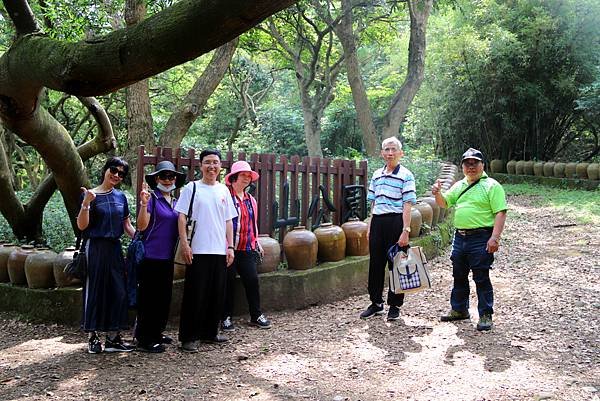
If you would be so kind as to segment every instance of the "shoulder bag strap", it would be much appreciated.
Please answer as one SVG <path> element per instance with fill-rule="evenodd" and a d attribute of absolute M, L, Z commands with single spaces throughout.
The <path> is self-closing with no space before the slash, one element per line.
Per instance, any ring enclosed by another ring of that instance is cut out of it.
<path fill-rule="evenodd" d="M 188 209 L 187 222 L 188 226 L 191 223 L 192 219 L 192 208 L 195 196 L 196 189 L 196 185 L 194 181 L 193 184 L 193 189 L 192 196 L 190 200 L 189 208 Z M 192 228 L 189 240 L 190 245 L 195 232 L 195 224 L 192 224 Z"/>
<path fill-rule="evenodd" d="M 475 181 L 476 182 L 471 183 L 468 187 L 459 194 L 456 200 L 456 201 L 464 194 L 473 187 L 479 182 L 481 178 L 480 178 Z"/>
<path fill-rule="evenodd" d="M 156 221 L 156 216 L 155 216 L 154 216 L 155 212 L 156 208 L 156 202 L 158 202 L 158 198 L 154 192 L 152 190 L 151 195 L 153 198 L 154 196 L 152 208 L 150 214 L 150 218 L 152 219 L 154 215 L 153 223 L 152 226 L 149 231 L 145 236 L 141 232 L 137 231 L 140 240 L 147 239 L 148 239 L 150 235 L 153 231 Z"/>

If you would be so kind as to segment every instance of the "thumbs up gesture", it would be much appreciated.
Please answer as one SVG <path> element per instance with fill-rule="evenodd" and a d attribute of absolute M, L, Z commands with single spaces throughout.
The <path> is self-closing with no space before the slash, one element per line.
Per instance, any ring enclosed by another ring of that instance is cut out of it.
<path fill-rule="evenodd" d="M 147 184 L 148 183 L 143 182 L 141 191 L 140 192 L 140 196 L 139 194 L 140 201 L 144 206 L 147 205 L 147 204 L 150 199 L 151 194 L 150 196 L 149 188 Z"/>
<path fill-rule="evenodd" d="M 440 179 L 437 179 L 435 183 L 432 185 L 432 189 L 431 190 L 433 195 L 437 195 L 440 194 L 442 184 Z"/>

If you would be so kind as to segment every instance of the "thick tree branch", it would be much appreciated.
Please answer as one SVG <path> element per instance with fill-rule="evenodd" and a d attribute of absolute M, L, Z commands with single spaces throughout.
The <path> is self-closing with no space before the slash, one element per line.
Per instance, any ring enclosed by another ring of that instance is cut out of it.
<path fill-rule="evenodd" d="M 25 0 L 3 0 L 3 3 L 15 27 L 18 36 L 41 31 L 36 21 L 32 11 L 27 1 Z"/>

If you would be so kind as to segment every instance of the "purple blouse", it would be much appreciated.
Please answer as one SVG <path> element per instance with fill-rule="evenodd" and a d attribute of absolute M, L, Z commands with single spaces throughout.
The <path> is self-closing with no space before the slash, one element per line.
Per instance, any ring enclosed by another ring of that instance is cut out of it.
<path fill-rule="evenodd" d="M 160 191 L 157 190 L 153 192 L 147 205 L 147 209 L 150 214 L 150 220 L 146 229 L 143 233 L 143 239 L 145 250 L 145 257 L 149 259 L 169 260 L 174 258 L 174 253 L 176 241 L 178 237 L 178 213 L 174 209 L 176 203 L 176 199 L 172 198 L 172 206 L 169 204 Z"/>

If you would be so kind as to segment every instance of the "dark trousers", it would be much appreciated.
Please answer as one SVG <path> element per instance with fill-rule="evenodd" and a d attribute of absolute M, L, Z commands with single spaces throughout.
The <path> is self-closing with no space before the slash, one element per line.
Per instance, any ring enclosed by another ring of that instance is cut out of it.
<path fill-rule="evenodd" d="M 140 344 L 145 345 L 159 343 L 167 324 L 172 294 L 174 264 L 172 260 L 144 259 L 138 268 L 137 272 L 138 282 L 138 293 L 137 304 L 138 310 L 135 336 Z"/>
<path fill-rule="evenodd" d="M 371 221 L 369 239 L 369 245 L 370 257 L 368 287 L 371 303 L 382 304 L 383 302 L 382 292 L 384 287 L 385 275 L 389 275 L 388 271 L 394 265 L 387 259 L 387 252 L 391 246 L 397 242 L 403 229 L 403 225 L 402 214 L 387 214 L 383 215 L 373 215 Z M 404 294 L 395 294 L 388 289 L 387 300 L 387 304 L 395 306 L 402 306 L 404 301 Z"/>
<path fill-rule="evenodd" d="M 218 255 L 194 254 L 192 264 L 186 268 L 183 297 L 180 317 L 179 340 L 183 342 L 214 339 L 218 332 L 218 328 L 223 308 L 226 278 L 226 255 Z"/>
<path fill-rule="evenodd" d="M 484 314 L 493 314 L 493 308 L 494 298 L 493 289 L 489 274 L 494 259 L 494 255 L 486 251 L 487 242 L 491 235 L 491 231 L 465 236 L 455 233 L 453 243 L 451 258 L 453 269 L 453 273 L 454 283 L 450 300 L 452 309 L 462 312 L 468 311 L 470 290 L 468 277 L 470 269 L 472 270 L 478 299 L 478 310 L 480 317 Z"/>
<path fill-rule="evenodd" d="M 223 319 L 232 316 L 234 304 L 234 285 L 237 272 L 240 277 L 244 287 L 250 315 L 251 319 L 255 320 L 261 315 L 260 306 L 259 283 L 257 268 L 257 260 L 255 251 L 235 251 L 235 258 L 233 263 L 227 270 L 227 278 L 225 303 Z"/>

